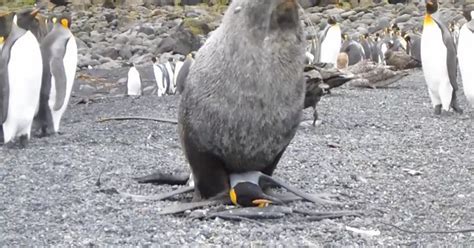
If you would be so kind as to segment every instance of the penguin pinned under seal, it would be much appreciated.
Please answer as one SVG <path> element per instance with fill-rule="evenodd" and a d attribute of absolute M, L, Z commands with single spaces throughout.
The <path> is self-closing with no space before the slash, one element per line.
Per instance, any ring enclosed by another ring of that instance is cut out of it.
<path fill-rule="evenodd" d="M 319 62 L 326 63 L 331 63 L 335 66 L 336 65 L 337 57 L 340 51 L 342 42 L 341 37 L 341 29 L 339 25 L 333 17 L 329 17 L 328 22 L 329 25 L 324 29 L 319 39 L 320 41 L 320 57 Z"/>
<path fill-rule="evenodd" d="M 457 81 L 457 68 L 456 49 L 451 34 L 444 24 L 443 24 L 432 15 L 438 11 L 438 0 L 426 0 L 426 14 L 424 18 L 423 29 L 421 40 L 421 59 L 424 76 L 427 84 L 430 98 L 436 115 L 440 115 L 442 109 L 447 111 L 452 107 L 455 112 L 462 113 L 462 109 L 458 105 L 456 92 L 458 88 Z"/>
<path fill-rule="evenodd" d="M 18 21 L 30 15 L 31 10 L 27 10 L 11 14 L 12 20 L 11 30 L 5 40 L 0 57 L 0 122 L 2 125 L 4 142 L 5 144 L 13 142 L 18 137 L 21 146 L 25 147 L 30 137 L 33 119 L 38 107 L 41 85 L 41 78 L 43 67 L 40 46 L 36 38 L 31 31 L 22 28 L 18 26 Z"/>
<path fill-rule="evenodd" d="M 136 96 L 141 95 L 141 82 L 140 75 L 136 67 L 133 63 L 128 72 L 127 89 L 127 95 L 132 96 Z"/>
<path fill-rule="evenodd" d="M 266 1 L 244 0 L 233 0 L 226 12 L 221 24 L 206 41 L 196 54 L 196 59 L 189 72 L 179 106 L 178 129 L 183 150 L 191 168 L 195 184 L 194 200 L 207 199 L 224 195 L 228 198 L 230 188 L 229 181 L 229 174 L 258 171 L 268 175 L 272 174 L 285 150 L 296 133 L 302 113 L 305 90 L 303 72 L 305 47 L 303 41 L 303 32 L 299 18 L 297 0 L 276 0 Z M 217 65 L 220 69 L 215 71 Z"/>
<path fill-rule="evenodd" d="M 54 19 L 54 24 L 52 29 L 43 40 L 41 44 L 41 48 L 43 63 L 43 71 L 39 111 L 35 120 L 40 126 L 41 132 L 43 136 L 58 133 L 62 117 L 67 108 L 75 78 L 78 56 L 76 39 L 70 30 L 71 20 L 69 16 L 64 15 Z"/>
<path fill-rule="evenodd" d="M 474 108 L 474 47 L 473 48 L 474 42 L 474 4 L 470 5 L 466 4 L 464 7 L 464 16 L 468 22 L 464 24 L 461 28 L 459 33 L 458 46 L 458 58 L 461 75 L 463 86 L 464 93 L 467 99 Z"/>

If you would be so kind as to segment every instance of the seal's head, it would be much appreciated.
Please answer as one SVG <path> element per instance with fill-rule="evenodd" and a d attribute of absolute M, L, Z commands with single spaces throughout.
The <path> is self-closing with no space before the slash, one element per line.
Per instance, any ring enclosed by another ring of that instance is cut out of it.
<path fill-rule="evenodd" d="M 297 0 L 234 0 L 231 4 L 225 17 L 224 23 L 228 23 L 236 28 L 244 28 L 247 30 L 251 30 L 259 32 L 265 32 L 277 29 L 294 29 L 300 25 Z"/>

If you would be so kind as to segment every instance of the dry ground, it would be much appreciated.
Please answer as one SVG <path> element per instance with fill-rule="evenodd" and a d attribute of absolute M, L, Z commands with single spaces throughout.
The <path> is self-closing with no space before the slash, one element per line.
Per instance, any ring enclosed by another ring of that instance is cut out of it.
<path fill-rule="evenodd" d="M 160 170 L 164 172 L 182 172 L 188 170 L 180 149 L 175 125 L 144 121 L 131 121 L 95 123 L 99 117 L 118 115 L 140 115 L 176 118 L 178 96 L 160 98 L 145 96 L 138 99 L 126 98 L 112 98 L 89 104 L 73 104 L 80 100 L 73 97 L 62 125 L 63 134 L 45 138 L 33 138 L 26 150 L 0 148 L 0 246 L 79 246 L 196 245 L 212 244 L 223 245 L 283 245 L 288 246 L 307 245 L 319 247 L 324 245 L 347 246 L 405 245 L 412 246 L 433 244 L 474 246 L 474 233 L 434 234 L 416 234 L 399 231 L 385 222 L 415 231 L 438 230 L 457 230 L 474 226 L 474 168 L 473 111 L 469 109 L 464 96 L 461 96 L 461 105 L 468 111 L 463 115 L 449 113 L 439 117 L 433 115 L 421 73 L 417 71 L 399 83 L 396 89 L 336 89 L 319 103 L 319 112 L 322 124 L 314 128 L 305 120 L 284 155 L 276 171 L 275 175 L 308 192 L 327 192 L 340 194 L 343 200 L 353 204 L 344 208 L 366 210 L 368 216 L 319 221 L 308 221 L 301 215 L 289 215 L 281 219 L 260 221 L 263 225 L 245 221 L 238 222 L 219 219 L 198 220 L 183 216 L 157 216 L 156 211 L 175 202 L 137 202 L 115 195 L 98 193 L 95 185 L 99 172 L 104 168 L 101 187 L 108 188 L 113 187 L 130 193 L 150 195 L 172 190 L 171 186 L 138 185 L 132 178 Z M 338 210 L 339 208 L 296 202 L 290 207 L 313 210 Z M 381 231 L 379 235 L 367 236 L 345 230 L 346 226 L 367 230 Z M 305 119 L 311 119 L 311 111 L 305 110 Z M 414 176 L 405 169 L 415 170 Z M 189 196 L 179 201 L 189 201 Z"/>

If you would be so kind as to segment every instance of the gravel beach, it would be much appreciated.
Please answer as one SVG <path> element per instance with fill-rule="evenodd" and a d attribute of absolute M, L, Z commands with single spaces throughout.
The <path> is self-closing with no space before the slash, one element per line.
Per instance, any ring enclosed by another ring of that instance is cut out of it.
<path fill-rule="evenodd" d="M 468 105 L 460 88 L 460 104 L 466 110 L 463 115 L 448 113 L 436 117 L 433 113 L 421 71 L 416 70 L 389 89 L 356 89 L 345 86 L 334 90 L 319 103 L 318 110 L 322 124 L 311 127 L 312 111 L 308 108 L 296 136 L 283 156 L 275 172 L 276 176 L 310 193 L 326 192 L 339 195 L 345 206 L 322 206 L 305 202 L 295 202 L 288 205 L 293 208 L 316 211 L 347 210 L 363 210 L 364 216 L 310 222 L 305 216 L 294 213 L 279 219 L 251 221 L 234 221 L 219 219 L 198 220 L 190 218 L 188 213 L 176 216 L 161 216 L 156 214 L 159 210 L 177 202 L 190 202 L 191 193 L 168 201 L 154 202 L 137 202 L 119 195 L 100 193 L 99 189 L 115 188 L 123 192 L 146 195 L 157 194 L 172 190 L 172 186 L 140 185 L 132 179 L 158 171 L 166 173 L 185 172 L 189 170 L 180 147 L 176 125 L 149 121 L 113 121 L 98 123 L 98 118 L 124 115 L 177 118 L 179 96 L 154 97 L 149 95 L 138 98 L 126 97 L 112 97 L 81 104 L 81 97 L 73 97 L 63 119 L 61 134 L 44 138 L 33 137 L 26 149 L 10 149 L 0 146 L 0 245 L 5 247 L 20 246 L 198 246 L 206 245 L 258 247 L 263 246 L 310 246 L 314 247 L 367 246 L 474 246 L 474 232 L 438 233 L 412 233 L 396 229 L 393 225 L 416 232 L 440 232 L 474 228 L 474 178 L 473 129 L 474 111 Z M 101 187 L 96 186 L 97 177 L 103 169 Z M 210 211 L 222 210 L 223 206 L 215 206 Z M 356 230 L 372 231 L 364 234 Z"/>

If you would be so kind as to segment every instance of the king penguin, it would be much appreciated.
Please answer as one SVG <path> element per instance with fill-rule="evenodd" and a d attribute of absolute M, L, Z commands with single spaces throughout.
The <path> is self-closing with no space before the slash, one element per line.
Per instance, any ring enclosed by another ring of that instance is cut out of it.
<path fill-rule="evenodd" d="M 320 58 L 319 62 L 326 63 L 331 63 L 335 66 L 336 65 L 337 57 L 340 51 L 342 42 L 341 37 L 341 29 L 339 25 L 333 17 L 329 17 L 328 22 L 329 25 L 323 31 L 320 38 Z"/>
<path fill-rule="evenodd" d="M 73 86 L 75 77 L 78 57 L 77 44 L 75 38 L 70 30 L 71 20 L 69 16 L 62 16 L 54 20 L 54 24 L 52 29 L 46 36 L 41 44 L 41 48 L 43 63 L 43 70 L 40 103 L 38 114 L 35 120 L 39 123 L 41 130 L 43 136 L 58 132 L 59 130 L 61 119 L 67 107 Z"/>
<path fill-rule="evenodd" d="M 166 94 L 167 88 L 168 87 L 170 78 L 168 73 L 166 69 L 163 64 L 160 64 L 157 59 L 158 58 L 153 57 L 152 59 L 153 69 L 155 80 L 157 84 L 157 93 L 158 97 L 160 97 Z"/>
<path fill-rule="evenodd" d="M 474 108 L 474 72 L 473 68 L 474 62 L 474 18 L 474 5 L 470 6 L 466 5 L 464 7 L 464 15 L 468 22 L 464 24 L 460 30 L 458 44 L 458 56 L 459 64 L 463 85 L 464 93 L 467 99 Z"/>
<path fill-rule="evenodd" d="M 142 95 L 141 94 L 141 84 L 140 75 L 134 64 L 131 65 L 133 66 L 129 69 L 128 73 L 127 90 L 127 95 L 132 96 Z"/>
<path fill-rule="evenodd" d="M 177 77 L 176 83 L 177 87 L 177 92 L 180 94 L 184 91 L 185 87 L 185 82 L 191 66 L 193 64 L 194 60 L 193 53 L 191 53 L 187 55 L 183 65 L 179 71 Z"/>
<path fill-rule="evenodd" d="M 10 143 L 16 138 L 18 138 L 22 147 L 26 146 L 31 134 L 31 129 L 34 117 L 38 107 L 41 85 L 41 78 L 43 66 L 40 48 L 38 41 L 34 35 L 29 31 L 18 26 L 18 20 L 30 15 L 30 11 L 22 11 L 18 13 L 12 13 L 12 22 L 11 29 L 5 41 L 0 58 L 0 112 L 1 110 L 0 120 L 2 124 L 5 144 Z"/>
<path fill-rule="evenodd" d="M 423 72 L 428 88 L 430 98 L 436 115 L 440 115 L 442 109 L 447 111 L 452 107 L 455 112 L 463 113 L 457 102 L 456 92 L 458 88 L 457 83 L 457 66 L 456 51 L 453 39 L 448 29 L 432 15 L 438 11 L 438 0 L 426 0 L 426 14 L 424 18 L 423 29 L 421 40 L 421 56 Z"/>

